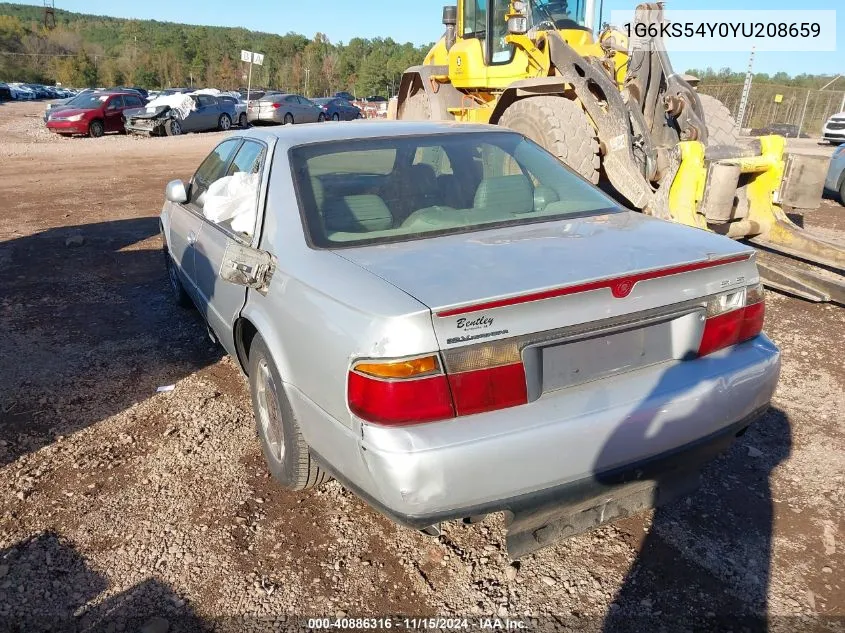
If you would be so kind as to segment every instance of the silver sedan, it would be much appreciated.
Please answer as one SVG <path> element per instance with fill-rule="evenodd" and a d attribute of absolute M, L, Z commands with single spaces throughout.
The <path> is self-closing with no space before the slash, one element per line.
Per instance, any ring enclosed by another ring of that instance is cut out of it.
<path fill-rule="evenodd" d="M 531 141 L 504 128 L 433 123 L 365 122 L 272 131 L 250 129 L 225 139 L 203 162 L 190 182 L 171 181 L 160 220 L 173 296 L 183 305 L 196 304 L 213 334 L 248 376 L 259 436 L 270 473 L 285 487 L 304 490 L 334 477 L 398 523 L 435 534 L 441 521 L 506 512 L 509 552 L 516 558 L 562 538 L 694 490 L 700 468 L 765 413 L 779 377 L 779 350 L 762 332 L 765 304 L 753 249 L 727 238 L 627 211 Z"/>
<path fill-rule="evenodd" d="M 270 93 L 257 100 L 249 101 L 247 112 L 247 118 L 250 123 L 267 123 L 286 124 L 322 122 L 326 120 L 326 115 L 322 108 L 308 99 L 299 95 L 278 93 Z"/>

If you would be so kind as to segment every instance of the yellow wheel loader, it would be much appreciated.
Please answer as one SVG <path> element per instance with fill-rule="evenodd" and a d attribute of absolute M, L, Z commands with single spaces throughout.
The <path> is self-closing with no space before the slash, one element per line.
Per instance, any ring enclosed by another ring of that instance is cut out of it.
<path fill-rule="evenodd" d="M 453 121 L 497 124 L 511 128 L 539 143 L 584 177 L 608 191 L 623 203 L 645 213 L 752 242 L 759 247 L 758 262 L 767 285 L 812 301 L 845 303 L 845 248 L 817 239 L 789 220 L 784 209 L 812 209 L 820 204 L 827 159 L 787 154 L 783 137 L 769 136 L 738 142 L 738 127 L 723 103 L 694 89 L 694 80 L 673 71 L 661 37 L 631 38 L 619 30 L 606 26 L 594 37 L 595 0 L 458 0 L 458 5 L 443 7 L 444 35 L 426 57 L 423 64 L 406 70 L 389 116 L 400 119 Z M 633 22 L 644 25 L 632 33 L 658 33 L 663 19 L 663 3 L 638 5 Z"/>

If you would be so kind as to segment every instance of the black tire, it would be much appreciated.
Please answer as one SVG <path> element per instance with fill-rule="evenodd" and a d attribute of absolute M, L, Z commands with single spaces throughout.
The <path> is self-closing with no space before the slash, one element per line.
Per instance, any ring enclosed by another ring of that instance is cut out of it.
<path fill-rule="evenodd" d="M 99 138 L 103 136 L 105 132 L 103 121 L 95 120 L 90 123 L 88 133 L 91 138 Z"/>
<path fill-rule="evenodd" d="M 228 114 L 223 113 L 220 117 L 218 121 L 218 131 L 229 131 L 232 125 L 232 121 Z"/>
<path fill-rule="evenodd" d="M 283 124 L 286 125 L 291 125 L 295 123 L 293 115 L 291 113 L 287 113 L 284 118 L 284 120 Z"/>
<path fill-rule="evenodd" d="M 839 200 L 842 205 L 845 205 L 845 174 L 841 178 L 839 189 Z"/>
<path fill-rule="evenodd" d="M 265 343 L 260 335 L 256 335 L 250 347 L 249 364 L 249 382 L 257 430 L 269 471 L 280 484 L 292 490 L 305 490 L 322 484 L 330 478 L 326 472 L 316 464 L 302 435 L 286 394 L 280 375 Z"/>
<path fill-rule="evenodd" d="M 544 147 L 572 169 L 594 184 L 598 184 L 600 167 L 599 144 L 595 131 L 581 107 L 576 103 L 566 98 L 554 96 L 536 96 L 517 101 L 507 108 L 499 120 L 498 125 L 517 131 Z"/>
<path fill-rule="evenodd" d="M 698 93 L 701 102 L 708 134 L 707 146 L 719 146 L 724 145 L 733 146 L 737 144 L 738 136 L 736 128 L 736 122 L 729 110 L 722 102 L 712 96 Z"/>
<path fill-rule="evenodd" d="M 423 88 L 405 100 L 398 114 L 397 118 L 401 120 L 418 121 L 427 121 L 431 119 L 431 105 L 428 97 Z"/>
<path fill-rule="evenodd" d="M 248 118 L 246 114 L 247 113 L 241 113 L 239 117 L 239 123 L 238 123 L 240 128 L 247 128 L 249 124 L 248 123 Z"/>
<path fill-rule="evenodd" d="M 182 308 L 189 308 L 193 307 L 193 303 L 190 297 L 185 290 L 183 285 L 177 268 L 165 244 L 163 251 L 168 278 L 168 285 L 175 302 Z"/>
<path fill-rule="evenodd" d="M 335 122 L 339 122 L 340 120 L 340 116 L 338 113 L 334 113 L 332 116 L 332 120 Z"/>
<path fill-rule="evenodd" d="M 326 116 L 324 113 L 320 113 L 318 116 L 318 123 L 321 123 L 326 121 Z"/>

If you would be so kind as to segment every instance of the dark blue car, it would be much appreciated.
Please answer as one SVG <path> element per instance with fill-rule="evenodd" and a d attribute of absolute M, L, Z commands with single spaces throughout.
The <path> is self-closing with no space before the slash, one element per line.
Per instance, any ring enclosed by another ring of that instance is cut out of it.
<path fill-rule="evenodd" d="M 333 97 L 331 98 L 322 98 L 312 99 L 312 101 L 322 108 L 328 120 L 340 121 L 341 120 L 354 120 L 363 117 L 360 109 L 345 99 Z"/>

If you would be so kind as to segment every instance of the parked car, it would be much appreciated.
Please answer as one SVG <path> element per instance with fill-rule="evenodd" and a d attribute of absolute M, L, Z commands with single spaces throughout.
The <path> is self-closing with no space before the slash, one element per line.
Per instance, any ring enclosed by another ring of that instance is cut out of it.
<path fill-rule="evenodd" d="M 219 101 L 224 102 L 231 103 L 234 110 L 233 123 L 242 128 L 248 127 L 247 104 L 244 100 L 228 94 L 224 94 L 217 97 Z"/>
<path fill-rule="evenodd" d="M 841 204 L 845 205 L 845 144 L 842 144 L 834 150 L 825 182 L 825 189 L 837 196 Z"/>
<path fill-rule="evenodd" d="M 168 96 L 161 96 L 157 99 L 148 103 L 145 107 L 125 112 L 125 127 L 128 132 L 153 136 L 178 135 L 183 133 L 216 130 L 228 131 L 239 116 L 234 100 L 230 98 L 220 98 L 207 94 L 190 94 L 184 95 L 175 93 Z"/>
<path fill-rule="evenodd" d="M 326 120 L 326 114 L 319 105 L 300 95 L 280 93 L 270 93 L 255 101 L 250 101 L 247 114 L 249 123 L 259 122 L 264 123 L 289 124 L 321 122 Z"/>
<path fill-rule="evenodd" d="M 762 128 L 755 128 L 750 131 L 750 136 L 779 135 L 788 138 L 798 138 L 800 133 L 800 138 L 809 138 L 808 134 L 804 132 L 799 132 L 799 125 L 789 124 L 775 123 Z"/>
<path fill-rule="evenodd" d="M 15 99 L 12 93 L 12 89 L 5 83 L 0 82 L 0 102 L 5 101 L 9 101 Z"/>
<path fill-rule="evenodd" d="M 97 91 L 90 89 L 85 89 L 76 95 L 71 97 L 47 104 L 43 118 L 45 122 L 50 118 L 50 116 L 61 111 L 73 108 L 78 99 L 80 103 L 84 101 L 84 97 Z"/>
<path fill-rule="evenodd" d="M 282 486 L 302 490 L 334 477 L 401 524 L 434 532 L 441 521 L 509 511 L 509 551 L 517 557 L 566 536 L 692 489 L 702 466 L 766 411 L 779 377 L 779 349 L 763 334 L 764 296 L 752 248 L 725 237 L 627 211 L 524 136 L 499 127 L 399 122 L 363 122 L 357 125 L 245 130 L 223 140 L 202 163 L 190 182 L 169 182 L 160 219 L 167 267 L 174 297 L 183 305 L 196 303 L 217 340 L 248 375 L 259 437 L 270 472 Z"/>
<path fill-rule="evenodd" d="M 8 83 L 13 96 L 17 100 L 35 100 L 36 98 L 35 92 L 24 85 L 20 83 Z"/>
<path fill-rule="evenodd" d="M 335 93 L 332 97 L 344 99 L 351 102 L 356 100 L 355 96 L 350 93 L 346 91 L 341 91 Z"/>
<path fill-rule="evenodd" d="M 322 108 L 325 113 L 326 118 L 335 121 L 345 120 L 346 121 L 362 118 L 362 112 L 358 107 L 341 98 L 319 98 L 312 101 Z"/>
<path fill-rule="evenodd" d="M 364 99 L 365 102 L 370 103 L 380 103 L 389 101 L 385 97 L 375 95 L 377 96 L 369 96 L 365 98 Z"/>
<path fill-rule="evenodd" d="M 823 140 L 824 140 L 832 144 L 837 144 L 845 142 L 845 111 L 832 116 L 826 123 L 823 129 Z"/>
<path fill-rule="evenodd" d="M 92 92 L 77 98 L 72 108 L 62 110 L 51 114 L 46 124 L 48 129 L 63 136 L 80 135 L 86 135 L 96 138 L 111 132 L 125 133 L 123 115 L 124 110 L 140 107 L 142 103 L 140 96 L 134 92 L 117 93 L 107 92 Z"/>

